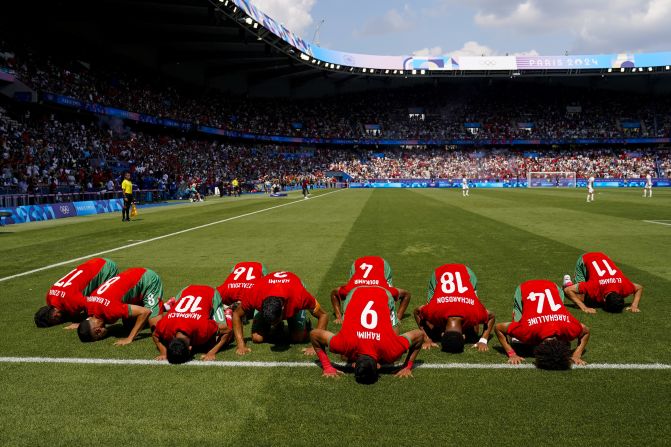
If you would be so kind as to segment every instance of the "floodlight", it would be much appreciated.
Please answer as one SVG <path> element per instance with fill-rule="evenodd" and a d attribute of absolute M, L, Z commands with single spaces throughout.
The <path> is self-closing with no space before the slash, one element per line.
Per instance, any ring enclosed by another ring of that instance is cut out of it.
<path fill-rule="evenodd" d="M 245 21 L 248 25 L 252 25 L 253 21 L 251 18 L 252 17 L 247 17 L 245 20 Z"/>
<path fill-rule="evenodd" d="M 311 58 L 307 55 L 303 53 L 301 53 L 300 57 L 302 60 L 309 61 L 310 59 Z"/>
<path fill-rule="evenodd" d="M 421 75 L 425 75 L 426 74 L 426 70 L 421 70 Z"/>
<path fill-rule="evenodd" d="M 620 70 L 622 73 L 625 72 L 625 68 L 623 67 L 622 66 Z"/>
<path fill-rule="evenodd" d="M 654 70 L 653 69 L 652 67 L 648 67 L 648 70 L 649 72 Z"/>
<path fill-rule="evenodd" d="M 417 74 L 417 70 L 412 70 L 412 74 L 415 75 Z"/>
<path fill-rule="evenodd" d="M 613 69 L 612 71 L 612 68 L 609 68 L 608 71 L 608 73 L 612 73 Z"/>

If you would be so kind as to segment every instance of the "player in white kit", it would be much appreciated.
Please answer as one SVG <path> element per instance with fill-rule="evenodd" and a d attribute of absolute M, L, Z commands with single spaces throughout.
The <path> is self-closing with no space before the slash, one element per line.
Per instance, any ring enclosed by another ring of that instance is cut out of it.
<path fill-rule="evenodd" d="M 469 189 L 468 182 L 466 178 L 462 178 L 462 196 L 467 197 L 465 196 L 469 196 Z"/>
<path fill-rule="evenodd" d="M 590 176 L 587 183 L 588 194 L 587 195 L 587 202 L 593 202 L 594 200 L 594 183 L 595 179 L 594 176 Z"/>
<path fill-rule="evenodd" d="M 652 195 L 652 177 L 650 173 L 649 172 L 646 176 L 646 182 L 644 188 L 643 197 L 649 196 L 651 199 Z"/>

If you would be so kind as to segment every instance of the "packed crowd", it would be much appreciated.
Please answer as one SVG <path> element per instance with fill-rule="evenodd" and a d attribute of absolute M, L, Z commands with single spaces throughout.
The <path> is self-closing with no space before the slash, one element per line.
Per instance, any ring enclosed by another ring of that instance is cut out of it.
<path fill-rule="evenodd" d="M 131 74 L 94 64 L 32 52 L 29 48 L 14 52 L 7 49 L 8 45 L 0 42 L 0 65 L 15 71 L 18 78 L 36 90 L 54 93 L 150 115 L 230 130 L 264 134 L 327 138 L 456 139 L 552 139 L 638 137 L 669 137 L 671 133 L 671 98 L 658 96 L 654 98 L 636 93 L 619 93 L 552 86 L 504 84 L 472 86 L 455 89 L 440 85 L 358 93 L 322 99 L 255 99 L 226 96 L 220 92 L 200 91 L 152 76 L 143 76 L 139 71 Z M 366 125 L 374 125 L 376 130 L 366 129 Z"/>
<path fill-rule="evenodd" d="M 386 179 L 452 179 L 465 177 L 471 179 L 507 180 L 526 177 L 528 172 L 575 172 L 577 178 L 586 178 L 592 176 L 599 178 L 640 178 L 651 172 L 654 176 L 667 176 L 671 174 L 671 151 L 656 149 L 630 150 L 596 149 L 576 151 L 559 151 L 553 150 L 529 152 L 505 149 L 479 150 L 456 150 L 434 149 L 432 150 L 400 150 L 360 153 L 349 159 L 332 163 L 329 167 L 332 170 L 345 172 L 355 180 Z"/>

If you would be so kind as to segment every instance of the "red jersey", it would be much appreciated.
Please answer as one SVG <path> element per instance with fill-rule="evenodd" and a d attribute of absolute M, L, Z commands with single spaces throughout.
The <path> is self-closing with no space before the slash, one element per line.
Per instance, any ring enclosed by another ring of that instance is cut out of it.
<path fill-rule="evenodd" d="M 94 258 L 78 266 L 56 282 L 49 290 L 46 297 L 47 305 L 52 306 L 71 315 L 76 314 L 84 310 L 86 301 L 85 294 L 87 287 L 100 272 L 107 262 L 105 258 Z"/>
<path fill-rule="evenodd" d="M 104 283 L 93 292 L 92 295 L 86 298 L 86 308 L 88 315 L 102 319 L 107 324 L 111 324 L 121 318 L 127 318 L 132 316 L 129 304 L 137 304 L 142 305 L 142 296 L 129 296 L 129 292 L 138 284 L 147 270 L 143 268 L 131 268 L 122 272 Z"/>
<path fill-rule="evenodd" d="M 272 296 L 280 298 L 284 301 L 284 313 L 283 318 L 286 319 L 293 317 L 301 310 L 309 310 L 314 313 L 320 306 L 316 300 L 305 288 L 302 282 L 298 276 L 290 272 L 273 272 L 258 280 L 254 293 L 242 300 L 242 306 L 245 312 L 253 310 L 261 311 L 263 300 L 268 297 Z"/>
<path fill-rule="evenodd" d="M 605 296 L 612 292 L 614 292 L 622 296 L 627 296 L 635 293 L 635 287 L 631 281 L 627 278 L 609 257 L 602 253 L 598 252 L 587 253 L 582 256 L 582 261 L 587 271 L 587 281 L 578 283 L 578 289 L 579 293 L 587 295 L 587 298 L 598 303 L 603 303 Z"/>
<path fill-rule="evenodd" d="M 238 301 L 242 301 L 247 296 L 251 295 L 258 280 L 266 275 L 265 267 L 260 262 L 241 262 L 236 264 L 226 279 L 221 285 L 216 288 L 221 296 L 223 303 L 229 306 Z"/>
<path fill-rule="evenodd" d="M 347 284 L 338 288 L 338 293 L 343 300 L 355 287 L 366 286 L 377 286 L 387 289 L 395 300 L 399 298 L 399 290 L 391 285 L 391 269 L 388 264 L 382 257 L 376 256 L 365 256 L 355 260 L 351 268 L 350 278 Z"/>
<path fill-rule="evenodd" d="M 529 280 L 519 286 L 522 300 L 522 315 L 520 321 L 511 323 L 508 327 L 508 333 L 522 342 L 526 344 L 536 345 L 546 338 L 555 337 L 567 341 L 571 341 L 577 338 L 582 332 L 582 325 L 576 318 L 571 315 L 563 304 L 557 285 L 547 280 Z"/>
<path fill-rule="evenodd" d="M 410 346 L 410 342 L 406 337 L 397 335 L 394 330 L 389 317 L 390 312 L 388 291 L 379 287 L 359 287 L 354 290 L 346 305 L 342 329 L 329 340 L 329 348 L 331 352 L 343 355 L 350 361 L 355 361 L 358 355 L 368 355 L 380 363 L 392 363 L 399 359 Z"/>
<path fill-rule="evenodd" d="M 213 318 L 215 303 L 221 312 L 221 301 L 216 290 L 210 286 L 198 285 L 190 285 L 181 291 L 177 301 L 171 310 L 157 323 L 155 332 L 161 341 L 168 342 L 174 338 L 177 332 L 181 332 L 189 337 L 192 347 L 206 344 L 215 336 L 218 330 L 218 324 Z"/>
<path fill-rule="evenodd" d="M 421 307 L 420 313 L 422 317 L 437 326 L 446 326 L 448 317 L 463 317 L 463 329 L 486 323 L 488 319 L 488 310 L 480 303 L 470 279 L 469 271 L 464 264 L 446 264 L 436 269 L 432 280 L 435 284 L 434 292 L 428 304 Z"/>

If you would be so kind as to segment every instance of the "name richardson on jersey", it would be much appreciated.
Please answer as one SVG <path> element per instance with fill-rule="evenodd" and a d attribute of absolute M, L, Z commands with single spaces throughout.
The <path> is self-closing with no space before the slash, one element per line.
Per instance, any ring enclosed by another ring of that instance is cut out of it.
<path fill-rule="evenodd" d="M 110 300 L 102 297 L 96 296 L 90 296 L 86 298 L 88 303 L 96 303 L 101 304 L 105 306 L 109 306 L 111 302 Z"/>
<path fill-rule="evenodd" d="M 543 315 L 536 317 L 532 317 L 527 320 L 528 326 L 533 326 L 537 324 L 552 322 L 570 322 L 568 315 L 558 314 L 552 314 L 550 315 Z"/>
<path fill-rule="evenodd" d="M 353 281 L 355 285 L 379 285 L 380 283 L 380 281 L 375 279 L 369 279 L 371 280 L 365 279 L 357 279 Z"/>
<path fill-rule="evenodd" d="M 364 340 L 371 340 L 380 341 L 381 338 L 380 333 L 372 331 L 356 331 L 356 334 L 357 338 Z"/>
<path fill-rule="evenodd" d="M 475 305 L 475 300 L 471 298 L 466 297 L 454 296 L 444 296 L 436 298 L 436 302 L 439 304 L 458 303 L 471 305 Z"/>

